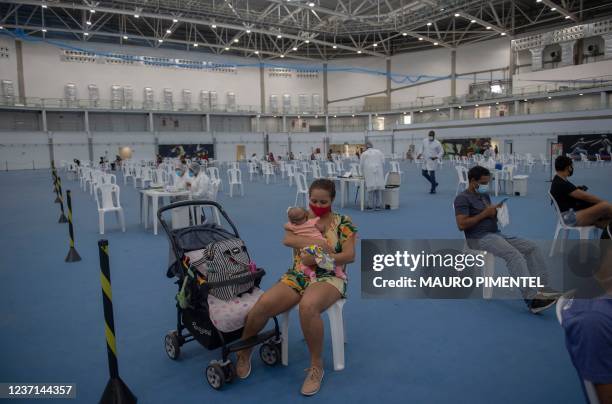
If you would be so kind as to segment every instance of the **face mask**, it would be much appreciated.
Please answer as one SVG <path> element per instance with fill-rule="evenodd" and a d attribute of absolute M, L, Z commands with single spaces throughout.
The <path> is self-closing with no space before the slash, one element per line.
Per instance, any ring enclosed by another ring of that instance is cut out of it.
<path fill-rule="evenodd" d="M 181 172 L 182 171 L 178 170 L 177 169 L 176 174 L 179 178 L 181 176 Z"/>
<path fill-rule="evenodd" d="M 489 185 L 487 184 L 479 184 L 477 190 L 478 193 L 481 194 L 485 194 L 489 192 Z"/>
<path fill-rule="evenodd" d="M 331 210 L 331 206 L 323 207 L 319 207 L 312 204 L 309 204 L 309 207 L 312 212 L 318 217 L 320 217 L 330 212 Z"/>
<path fill-rule="evenodd" d="M 570 166 L 569 168 L 569 172 L 568 176 L 572 176 L 574 171 L 573 167 Z"/>
<path fill-rule="evenodd" d="M 194 177 L 193 172 L 190 171 L 188 174 L 189 177 L 193 177 L 193 175 Z"/>

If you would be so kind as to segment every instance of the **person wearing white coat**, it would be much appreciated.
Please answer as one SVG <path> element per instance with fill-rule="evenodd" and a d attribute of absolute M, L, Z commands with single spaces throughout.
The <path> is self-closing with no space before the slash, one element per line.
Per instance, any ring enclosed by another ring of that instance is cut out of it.
<path fill-rule="evenodd" d="M 417 159 L 423 156 L 424 160 L 424 165 L 422 170 L 422 174 L 431 184 L 430 194 L 435 194 L 438 183 L 436 182 L 435 171 L 438 164 L 438 160 L 442 158 L 444 153 L 443 147 L 439 141 L 435 140 L 435 133 L 433 130 L 428 133 L 428 138 L 424 139 Z"/>
<path fill-rule="evenodd" d="M 361 171 L 364 177 L 365 185 L 365 190 L 368 194 L 367 205 L 378 210 L 382 207 L 382 191 L 385 187 L 384 172 L 384 155 L 380 150 L 373 148 L 372 144 L 369 141 L 366 145 L 366 151 L 363 152 L 360 157 L 360 165 Z"/>

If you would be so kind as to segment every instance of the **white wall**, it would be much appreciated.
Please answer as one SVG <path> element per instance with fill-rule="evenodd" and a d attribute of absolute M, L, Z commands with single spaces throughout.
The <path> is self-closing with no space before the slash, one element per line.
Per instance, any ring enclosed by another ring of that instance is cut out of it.
<path fill-rule="evenodd" d="M 425 51 L 402 54 L 392 57 L 391 66 L 392 72 L 404 75 L 410 75 L 412 80 L 416 80 L 418 75 L 425 75 L 439 77 L 451 75 L 451 51 L 445 48 L 441 48 Z M 425 104 L 433 98 L 445 97 L 450 95 L 450 79 L 429 83 L 401 90 L 392 92 L 392 103 L 404 103 L 416 101 L 422 97 Z M 411 84 L 409 80 L 404 83 L 395 83 L 392 81 L 391 87 L 396 88 Z M 415 83 L 425 83 L 432 78 L 422 78 Z"/>
<path fill-rule="evenodd" d="M 571 85 L 571 83 L 557 82 L 550 82 L 554 80 L 573 80 L 590 79 L 603 76 L 610 76 L 612 73 L 612 60 L 606 60 L 597 62 L 573 66 L 564 67 L 553 69 L 548 69 L 534 72 L 530 72 L 514 75 L 513 80 L 513 88 L 516 90 L 520 88 L 525 88 L 528 92 L 539 91 L 543 91 L 548 88 L 552 89 L 565 85 Z"/>
<path fill-rule="evenodd" d="M 0 170 L 30 169 L 37 168 L 50 168 L 48 139 L 47 135 L 41 132 L 19 132 L 17 133 L 3 133 L 0 137 Z"/>
<path fill-rule="evenodd" d="M 18 86 L 17 79 L 17 67 L 15 47 L 15 42 L 11 39 L 5 36 L 0 36 L 0 47 L 9 48 L 9 58 L 0 58 L 0 80 L 9 80 L 13 81 L 14 91 L 16 96 L 19 96 Z M 0 95 L 2 91 L 0 88 Z"/>
<path fill-rule="evenodd" d="M 132 151 L 132 158 L 136 160 L 151 160 L 155 153 L 155 144 L 154 135 L 148 132 L 130 133 L 106 132 L 92 132 L 93 154 L 94 160 L 98 161 L 100 156 L 107 156 L 109 161 L 114 161 L 115 155 L 119 155 L 119 148 L 126 147 L 130 147 Z"/>
<path fill-rule="evenodd" d="M 382 72 L 386 72 L 386 61 L 382 58 L 378 58 L 365 56 L 360 58 L 342 59 L 337 61 L 333 61 L 328 64 L 328 69 L 332 70 L 328 74 L 328 99 L 332 100 L 361 95 L 365 93 L 380 91 L 384 91 L 386 87 L 386 77 L 383 75 L 376 75 L 358 72 L 333 71 L 333 69 L 356 68 L 360 68 Z M 331 104 L 330 106 L 334 107 L 358 105 L 363 105 L 363 97 L 359 99 L 344 101 Z"/>

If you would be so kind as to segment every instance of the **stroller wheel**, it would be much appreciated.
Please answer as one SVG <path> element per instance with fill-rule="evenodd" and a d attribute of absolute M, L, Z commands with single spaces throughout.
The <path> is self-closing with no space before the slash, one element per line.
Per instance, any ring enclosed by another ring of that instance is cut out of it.
<path fill-rule="evenodd" d="M 216 363 L 207 366 L 205 373 L 207 381 L 211 387 L 217 390 L 221 389 L 224 383 L 225 376 L 221 366 Z"/>
<path fill-rule="evenodd" d="M 180 353 L 180 344 L 176 330 L 168 333 L 165 337 L 165 350 L 167 354 L 170 359 L 175 360 L 179 357 Z"/>
<path fill-rule="evenodd" d="M 232 382 L 235 377 L 236 373 L 235 368 L 231 360 L 228 364 L 222 367 L 224 374 L 224 381 L 227 383 L 232 383 Z"/>
<path fill-rule="evenodd" d="M 265 342 L 267 343 L 262 344 L 259 351 L 261 359 L 266 365 L 273 366 L 280 362 L 280 351 L 279 347 L 275 344 L 269 342 Z"/>

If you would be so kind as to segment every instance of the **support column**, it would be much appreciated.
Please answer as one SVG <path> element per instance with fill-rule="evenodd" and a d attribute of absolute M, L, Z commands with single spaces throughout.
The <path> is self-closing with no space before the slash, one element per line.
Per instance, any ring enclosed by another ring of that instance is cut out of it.
<path fill-rule="evenodd" d="M 154 113 L 150 112 L 148 114 L 148 131 L 151 133 L 155 132 L 154 131 L 154 123 L 153 114 Z"/>
<path fill-rule="evenodd" d="M 22 41 L 18 40 L 15 41 L 16 59 L 17 70 L 18 98 L 20 104 L 25 105 L 26 101 L 26 94 L 24 77 L 23 68 L 23 60 Z"/>
<path fill-rule="evenodd" d="M 560 43 L 562 54 L 562 58 L 560 66 L 569 66 L 574 65 L 574 47 L 577 41 L 573 40 L 573 41 L 562 42 Z"/>
<path fill-rule="evenodd" d="M 543 64 L 542 54 L 543 52 L 544 47 L 536 47 L 528 50 L 531 52 L 531 65 L 532 71 L 535 71 L 542 70 Z"/>
<path fill-rule="evenodd" d="M 391 58 L 387 57 L 389 58 L 386 58 L 386 94 L 387 100 L 388 106 L 387 104 L 387 109 L 391 109 Z"/>
<path fill-rule="evenodd" d="M 211 132 L 210 115 L 211 114 L 206 114 L 206 132 L 209 133 Z"/>
<path fill-rule="evenodd" d="M 287 132 L 287 126 L 286 117 L 284 114 L 282 117 L 282 132 Z"/>
<path fill-rule="evenodd" d="M 323 93 L 324 113 L 328 115 L 328 102 L 329 104 L 328 95 L 328 71 L 327 69 L 328 65 L 327 63 L 323 63 Z"/>
<path fill-rule="evenodd" d="M 260 64 L 259 70 L 260 74 L 260 111 L 262 114 L 265 113 L 266 98 L 265 91 L 265 73 L 263 64 Z"/>
<path fill-rule="evenodd" d="M 261 132 L 260 117 L 260 115 L 257 115 L 256 118 L 256 132 Z"/>
<path fill-rule="evenodd" d="M 410 115 L 411 119 L 410 118 L 411 124 L 414 124 L 415 123 L 414 118 L 414 111 L 410 111 Z"/>
<path fill-rule="evenodd" d="M 41 112 L 42 130 L 43 132 L 47 132 L 48 131 L 47 116 L 46 110 L 42 110 Z"/>
<path fill-rule="evenodd" d="M 213 151 L 214 157 L 212 157 L 216 160 L 218 160 L 217 152 L 217 146 L 216 135 L 215 137 L 213 133 L 212 139 L 213 145 Z"/>
<path fill-rule="evenodd" d="M 455 109 L 452 107 L 450 107 L 449 110 L 449 118 L 450 120 L 454 120 L 454 115 Z"/>
<path fill-rule="evenodd" d="M 52 133 L 48 132 L 47 131 L 48 141 L 49 153 L 50 163 L 51 165 L 54 161 L 54 147 Z"/>
<path fill-rule="evenodd" d="M 88 141 L 88 150 L 89 160 L 93 161 L 92 162 L 92 163 L 96 161 L 94 161 L 93 146 L 93 139 L 89 126 L 89 117 L 88 112 L 86 109 L 84 112 L 84 127 Z"/>
<path fill-rule="evenodd" d="M 329 117 L 327 114 L 325 117 L 325 122 L 326 132 L 328 135 L 329 131 Z"/>
<path fill-rule="evenodd" d="M 370 114 L 368 114 L 368 121 L 367 130 L 369 131 L 373 130 L 372 115 Z"/>
<path fill-rule="evenodd" d="M 451 52 L 451 78 L 450 83 L 451 87 L 450 91 L 451 93 L 451 97 L 454 99 L 456 96 L 456 50 L 453 49 Z"/>
<path fill-rule="evenodd" d="M 516 57 L 517 53 L 511 48 L 510 52 L 509 63 L 509 75 L 508 79 L 512 80 L 513 75 L 515 74 L 516 66 Z"/>
<path fill-rule="evenodd" d="M 529 102 L 523 102 L 523 113 L 524 115 L 528 115 L 529 111 Z"/>
<path fill-rule="evenodd" d="M 600 94 L 600 105 L 602 109 L 606 109 L 608 107 L 607 92 L 603 91 Z"/>
<path fill-rule="evenodd" d="M 516 100 L 514 102 L 514 115 L 520 115 L 520 101 Z"/>

